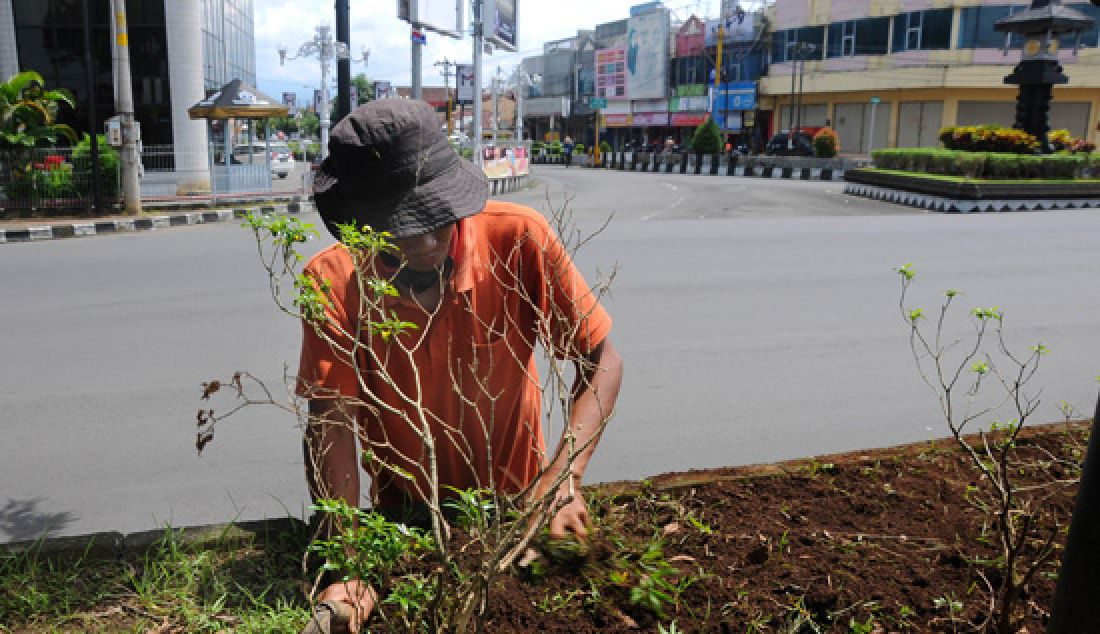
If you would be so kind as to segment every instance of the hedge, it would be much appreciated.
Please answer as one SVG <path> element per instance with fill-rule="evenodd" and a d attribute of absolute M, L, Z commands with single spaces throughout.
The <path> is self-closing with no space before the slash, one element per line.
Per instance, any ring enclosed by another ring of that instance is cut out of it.
<path fill-rule="evenodd" d="M 871 154 L 877 168 L 987 179 L 1065 179 L 1082 178 L 1087 168 L 1094 178 L 1100 176 L 1100 155 L 1070 154 L 1036 155 L 990 152 L 977 152 L 924 148 L 877 149 Z"/>

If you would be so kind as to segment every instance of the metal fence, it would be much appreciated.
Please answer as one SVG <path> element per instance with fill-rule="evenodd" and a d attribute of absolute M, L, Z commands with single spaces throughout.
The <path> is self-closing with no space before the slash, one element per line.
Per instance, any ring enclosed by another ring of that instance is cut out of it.
<path fill-rule="evenodd" d="M 35 148 L 27 150 L 0 150 L 0 217 L 33 210 L 48 216 L 52 210 L 60 214 L 76 211 L 82 212 L 92 207 L 94 183 L 90 152 L 85 148 Z M 116 207 L 120 202 L 120 175 L 118 155 L 112 151 L 100 153 L 99 186 L 102 204 L 106 207 Z"/>

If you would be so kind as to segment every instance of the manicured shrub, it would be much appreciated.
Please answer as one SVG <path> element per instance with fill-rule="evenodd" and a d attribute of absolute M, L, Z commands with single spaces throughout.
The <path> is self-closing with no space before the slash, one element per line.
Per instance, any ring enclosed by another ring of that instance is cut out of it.
<path fill-rule="evenodd" d="M 709 118 L 697 128 L 692 138 L 691 146 L 693 151 L 702 154 L 716 154 L 721 152 L 724 148 L 724 144 L 721 133 L 716 123 L 713 119 Z"/>
<path fill-rule="evenodd" d="M 1070 179 L 1083 177 L 1088 169 L 1093 175 L 1100 175 L 1100 157 L 1094 158 L 1084 154 L 1071 154 L 1067 153 L 1052 155 L 1020 154 L 1004 152 L 976 152 L 923 148 L 892 148 L 873 151 L 872 156 L 876 168 L 974 178 L 999 179 Z"/>
<path fill-rule="evenodd" d="M 832 129 L 828 127 L 823 127 L 813 136 L 813 144 L 815 156 L 821 158 L 831 158 L 836 157 L 840 149 L 839 141 L 837 133 Z"/>
<path fill-rule="evenodd" d="M 99 155 L 100 193 L 108 197 L 118 196 L 120 164 L 119 156 L 115 149 L 106 142 L 105 135 L 99 134 L 96 141 Z M 89 135 L 85 134 L 81 140 L 73 149 L 72 158 L 74 175 L 76 179 L 77 187 L 82 194 L 91 195 L 93 174 L 91 158 L 91 141 Z"/>
<path fill-rule="evenodd" d="M 604 154 L 612 152 L 612 148 L 609 142 L 605 141 L 600 141 L 599 146 L 600 152 Z"/>
<path fill-rule="evenodd" d="M 1076 177 L 1080 173 L 1081 169 L 1085 162 L 1085 158 L 1081 156 L 1069 154 L 1061 154 L 1042 157 L 1043 159 L 1040 165 L 1041 177 L 1055 179 L 1071 179 Z"/>
<path fill-rule="evenodd" d="M 1022 154 L 1036 153 L 1039 149 L 1039 142 L 1035 137 L 1021 130 L 991 125 L 980 125 L 978 126 L 962 126 L 948 127 L 941 129 L 938 137 L 947 149 L 970 151 L 1008 152 Z"/>

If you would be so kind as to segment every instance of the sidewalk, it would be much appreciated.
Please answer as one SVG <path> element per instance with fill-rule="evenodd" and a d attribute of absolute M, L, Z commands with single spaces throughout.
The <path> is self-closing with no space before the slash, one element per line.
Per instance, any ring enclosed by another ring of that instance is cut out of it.
<path fill-rule="evenodd" d="M 308 195 L 298 193 L 268 194 L 263 195 L 182 197 L 143 200 L 143 212 L 138 215 L 113 214 L 93 217 L 79 216 L 62 216 L 46 218 L 22 218 L 0 219 L 0 243 L 25 242 L 121 233 L 227 221 L 242 218 L 249 213 L 299 214 L 313 209 Z"/>

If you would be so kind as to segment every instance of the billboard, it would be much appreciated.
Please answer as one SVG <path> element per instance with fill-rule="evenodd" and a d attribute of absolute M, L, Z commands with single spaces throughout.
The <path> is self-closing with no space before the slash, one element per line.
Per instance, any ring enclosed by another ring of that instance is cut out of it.
<path fill-rule="evenodd" d="M 485 38 L 496 47 L 511 52 L 518 51 L 518 25 L 517 0 L 485 0 L 483 4 L 483 17 Z"/>
<path fill-rule="evenodd" d="M 460 39 L 464 30 L 463 23 L 463 0 L 398 0 L 398 18 L 409 23 L 415 28 L 421 28 L 451 37 Z"/>
<path fill-rule="evenodd" d="M 742 126 L 742 112 L 752 112 L 756 107 L 756 82 L 750 81 L 730 82 L 720 84 L 714 99 L 714 107 L 712 115 L 721 130 L 740 130 Z"/>
<path fill-rule="evenodd" d="M 627 80 L 626 92 L 630 99 L 663 98 L 667 96 L 670 33 L 669 10 L 661 8 L 631 16 L 628 22 L 626 57 Z"/>
<path fill-rule="evenodd" d="M 374 99 L 382 99 L 394 96 L 395 92 L 393 90 L 391 82 L 389 81 L 376 80 L 373 84 L 374 90 Z"/>
<path fill-rule="evenodd" d="M 595 96 L 608 99 L 627 99 L 626 86 L 626 67 L 625 63 L 626 49 L 622 47 L 600 49 L 595 51 L 595 73 L 596 79 Z"/>
<path fill-rule="evenodd" d="M 754 14 L 741 12 L 721 21 L 717 20 L 710 20 L 706 21 L 705 40 L 705 46 L 712 47 L 716 45 L 719 24 L 723 25 L 724 31 L 723 42 L 752 42 L 755 37 L 755 23 Z"/>
<path fill-rule="evenodd" d="M 474 85 L 474 68 L 472 64 L 456 64 L 457 98 L 457 102 L 461 104 L 469 104 L 473 103 L 475 90 Z"/>

